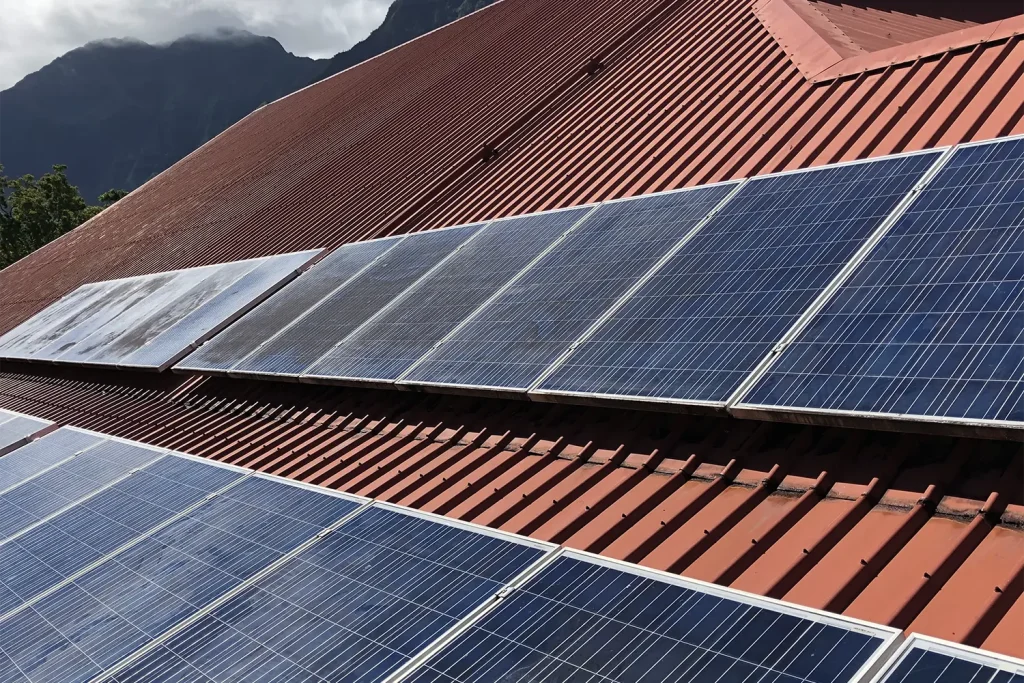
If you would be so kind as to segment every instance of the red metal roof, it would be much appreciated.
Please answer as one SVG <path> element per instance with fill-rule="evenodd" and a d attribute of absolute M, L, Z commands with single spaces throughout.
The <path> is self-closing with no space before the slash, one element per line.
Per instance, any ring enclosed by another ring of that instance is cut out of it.
<path fill-rule="evenodd" d="M 506 0 L 257 111 L 79 229 L 0 273 L 0 331 L 8 329 L 83 282 L 271 254 L 770 172 L 1024 132 L 1024 42 L 1011 21 L 966 29 L 971 35 L 937 36 L 920 55 L 879 51 L 864 56 L 795 50 L 785 36 L 811 29 L 800 20 L 776 35 L 748 0 Z M 764 594 L 1024 657 L 1024 461 L 1018 444 L 748 422 L 428 395 L 6 364 L 0 378 L 1 407 L 442 513 Z M 484 143 L 500 150 L 487 164 L 479 159 Z M 592 76 L 586 68 L 593 58 L 605 67 Z"/>

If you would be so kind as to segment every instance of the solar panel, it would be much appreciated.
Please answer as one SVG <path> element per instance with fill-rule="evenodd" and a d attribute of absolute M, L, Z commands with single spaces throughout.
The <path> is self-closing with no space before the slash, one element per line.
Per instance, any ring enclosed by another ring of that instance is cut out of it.
<path fill-rule="evenodd" d="M 94 365 L 115 365 L 160 370 L 179 358 L 191 348 L 292 278 L 300 267 L 319 252 L 310 251 L 91 284 L 56 303 L 4 337 L 0 347 L 0 357 Z"/>
<path fill-rule="evenodd" d="M 93 435 L 66 428 L 62 428 L 44 437 L 5 455 L 0 460 L 0 494 L 32 478 L 104 441 L 103 437 Z"/>
<path fill-rule="evenodd" d="M 349 280 L 378 257 L 400 241 L 400 236 L 345 245 L 335 250 L 306 272 L 219 334 L 177 365 L 177 369 L 196 371 L 225 373 L 301 317 L 310 309 Z"/>
<path fill-rule="evenodd" d="M 410 234 L 343 286 L 329 295 L 293 325 L 234 367 L 231 372 L 241 374 L 298 376 L 352 332 L 380 311 L 397 296 L 429 271 L 482 228 L 481 224 Z"/>
<path fill-rule="evenodd" d="M 905 212 L 745 397 L 740 410 L 764 411 L 785 410 L 827 414 L 910 419 L 1024 427 L 1024 147 L 1024 138 L 960 147 Z"/>
<path fill-rule="evenodd" d="M 492 223 L 437 269 L 409 290 L 383 314 L 361 328 L 305 372 L 309 376 L 328 378 L 355 378 L 361 380 L 395 380 L 476 309 L 526 267 L 558 238 L 593 209 L 583 208 L 545 213 Z"/>
<path fill-rule="evenodd" d="M 508 583 L 545 553 L 548 546 L 494 533 L 483 534 L 456 523 L 409 514 L 383 506 L 374 506 L 352 519 L 314 545 L 187 626 L 115 675 L 118 682 L 163 680 L 316 680 L 373 682 L 384 679 L 457 622 L 496 595 Z"/>
<path fill-rule="evenodd" d="M 469 681 L 583 681 L 713 683 L 752 681 L 779 683 L 854 683 L 874 670 L 899 637 L 899 631 L 800 608 L 572 551 L 565 553 L 507 597 L 405 680 L 409 683 Z"/>
<path fill-rule="evenodd" d="M 243 473 L 168 454 L 131 476 L 0 546 L 0 615 L 4 614 L 202 500 L 209 494 L 243 477 Z"/>
<path fill-rule="evenodd" d="M 924 636 L 914 634 L 904 642 L 900 649 L 873 683 L 1024 683 L 1024 661 Z"/>
<path fill-rule="evenodd" d="M 356 501 L 258 477 L 250 477 L 65 584 L 0 619 L 0 671 L 16 671 L 29 680 L 89 680 L 186 617 L 319 534 L 324 528 L 360 506 Z"/>
<path fill-rule="evenodd" d="M 26 443 L 32 435 L 52 425 L 52 422 L 8 411 L 0 410 L 0 456 Z"/>
<path fill-rule="evenodd" d="M 405 383 L 481 389 L 491 388 L 512 393 L 524 391 L 580 336 L 683 239 L 737 185 L 729 183 L 602 205 L 564 240 L 473 317 L 402 379 Z"/>
<path fill-rule="evenodd" d="M 104 441 L 10 488 L 0 495 L 0 543 L 10 539 L 33 527 L 41 521 L 90 496 L 160 457 L 164 451 L 117 441 Z M 35 443 L 42 444 L 47 439 L 42 439 Z"/>
<path fill-rule="evenodd" d="M 537 395 L 584 395 L 724 406 L 727 400 L 933 165 L 941 153 L 928 152 L 751 179 L 626 302 L 541 383 Z"/>

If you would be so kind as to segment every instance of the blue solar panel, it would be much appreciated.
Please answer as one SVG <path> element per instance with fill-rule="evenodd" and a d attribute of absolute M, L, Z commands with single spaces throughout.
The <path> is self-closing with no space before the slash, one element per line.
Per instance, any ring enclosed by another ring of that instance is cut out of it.
<path fill-rule="evenodd" d="M 723 208 L 539 387 L 544 392 L 597 394 L 721 404 L 725 402 L 941 155 L 926 153 L 759 178 L 748 181 Z"/>
<path fill-rule="evenodd" d="M 986 652 L 942 641 L 915 636 L 907 641 L 893 663 L 877 683 L 1024 683 L 1024 662 L 1007 658 L 997 658 Z"/>
<path fill-rule="evenodd" d="M 340 289 L 329 295 L 293 325 L 256 352 L 235 366 L 231 372 L 252 374 L 298 376 L 341 341 L 449 255 L 461 244 L 478 232 L 484 226 L 474 225 L 409 235 Z"/>
<path fill-rule="evenodd" d="M 0 492 L 4 492 L 30 478 L 35 476 L 91 447 L 105 441 L 102 437 L 64 428 L 61 428 L 38 440 L 0 458 Z"/>
<path fill-rule="evenodd" d="M 932 418 L 1024 422 L 1024 139 L 961 147 L 862 263 L 744 399 L 744 405 L 880 414 Z"/>
<path fill-rule="evenodd" d="M 239 478 L 242 473 L 174 456 L 165 456 L 137 473 L 0 546 L 0 616 L 111 552 L 203 499 L 208 494 Z"/>
<path fill-rule="evenodd" d="M 409 291 L 385 313 L 358 331 L 307 371 L 309 376 L 389 380 L 396 379 L 484 302 L 523 269 L 547 247 L 592 209 L 586 208 L 553 212 L 492 223 L 435 271 Z"/>
<path fill-rule="evenodd" d="M 404 378 L 406 382 L 468 387 L 493 387 L 514 391 L 525 391 L 564 351 L 681 240 L 736 186 L 726 184 L 602 205 L 565 239 L 498 297 L 471 318 L 469 322 Z"/>
<path fill-rule="evenodd" d="M 119 442 L 106 441 L 63 463 L 11 489 L 0 495 L 0 542 L 10 538 L 43 519 L 84 498 L 131 472 L 161 457 L 163 452 Z"/>
<path fill-rule="evenodd" d="M 261 478 L 250 478 L 49 594 L 0 620 L 0 670 L 15 668 L 31 680 L 89 680 L 196 611 L 321 532 L 323 520 L 336 521 L 359 506 L 356 502 Z M 272 510 L 287 510 L 287 516 Z"/>
<path fill-rule="evenodd" d="M 180 369 L 226 372 L 341 286 L 376 258 L 396 244 L 402 238 L 388 238 L 345 245 L 337 249 L 291 283 L 207 343 L 176 366 Z"/>
<path fill-rule="evenodd" d="M 382 508 L 367 510 L 157 647 L 115 677 L 117 681 L 190 680 L 281 680 L 380 681 L 499 590 L 543 554 L 541 548 Z"/>
<path fill-rule="evenodd" d="M 508 597 L 407 679 L 411 683 L 470 681 L 550 681 L 643 683 L 853 683 L 896 632 L 807 615 L 705 589 L 682 581 L 674 582 L 572 556 L 561 557 Z"/>
<path fill-rule="evenodd" d="M 48 421 L 0 410 L 0 455 L 10 451 L 26 442 L 30 436 L 53 424 Z"/>

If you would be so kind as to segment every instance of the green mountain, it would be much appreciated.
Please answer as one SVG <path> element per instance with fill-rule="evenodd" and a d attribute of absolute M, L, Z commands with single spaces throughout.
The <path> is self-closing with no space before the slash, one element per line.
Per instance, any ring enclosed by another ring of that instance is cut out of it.
<path fill-rule="evenodd" d="M 99 194 L 111 188 L 134 189 L 183 157 L 262 104 L 274 100 L 489 4 L 492 0 L 394 0 L 383 23 L 369 37 L 330 60 L 314 60 L 289 54 L 276 40 L 244 32 L 221 31 L 211 36 L 190 36 L 159 47 L 134 40 L 103 40 L 71 51 L 0 93 L 0 161 L 7 176 L 42 175 L 55 164 L 67 164 L 69 177 L 88 202 L 94 203 Z"/>

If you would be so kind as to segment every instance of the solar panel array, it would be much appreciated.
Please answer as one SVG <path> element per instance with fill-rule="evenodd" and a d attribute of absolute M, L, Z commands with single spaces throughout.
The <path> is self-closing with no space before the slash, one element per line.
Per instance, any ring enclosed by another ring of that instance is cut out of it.
<path fill-rule="evenodd" d="M 786 350 L 744 400 L 746 404 L 836 413 L 910 415 L 949 420 L 996 421 L 1024 426 L 1024 138 L 995 144 L 971 145 L 958 149 L 904 214 Z"/>
<path fill-rule="evenodd" d="M 387 504 L 368 501 L 81 430 L 62 428 L 0 459 L 0 501 L 29 486 L 61 493 L 63 504 L 32 507 L 38 496 L 19 499 L 31 515 L 0 538 L 0 681 L 327 681 L 654 680 L 755 680 L 853 683 L 875 669 L 900 636 L 895 629 L 876 627 L 557 548 L 552 545 Z"/>
<path fill-rule="evenodd" d="M 250 260 L 89 284 L 79 288 L 0 338 L 0 358 L 160 370 L 168 367 L 294 277 L 320 250 Z"/>
<path fill-rule="evenodd" d="M 33 435 L 46 429 L 53 424 L 49 421 L 0 409 L 0 456 L 28 441 Z"/>

